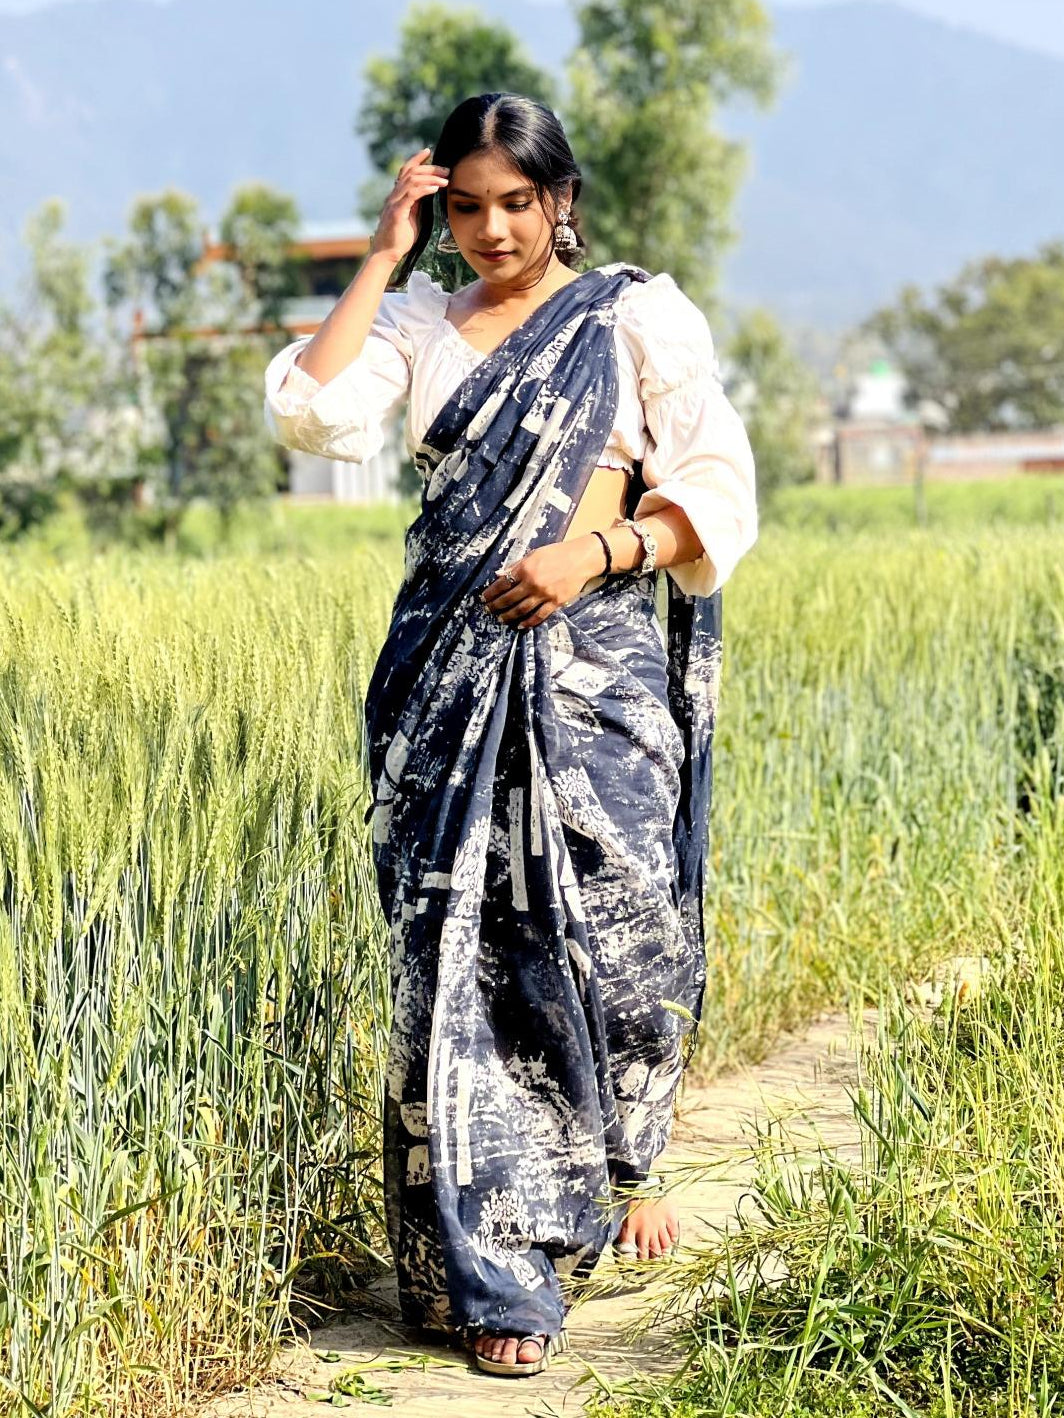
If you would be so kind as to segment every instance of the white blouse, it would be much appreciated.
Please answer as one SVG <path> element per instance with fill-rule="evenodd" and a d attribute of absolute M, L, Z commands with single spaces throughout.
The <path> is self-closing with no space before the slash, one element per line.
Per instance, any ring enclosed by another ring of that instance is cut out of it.
<path fill-rule="evenodd" d="M 686 595 L 709 595 L 724 583 L 757 536 L 754 459 L 743 423 L 723 392 L 712 337 L 704 315 L 665 272 L 645 282 L 633 281 L 617 299 L 614 332 L 618 363 L 619 399 L 614 425 L 598 464 L 630 469 L 640 459 L 646 488 L 633 514 L 644 517 L 671 503 L 682 508 L 704 547 L 704 556 L 666 569 Z M 424 272 L 414 270 L 404 291 L 385 292 L 359 356 L 323 386 L 294 362 L 312 336 L 297 338 L 271 360 L 265 372 L 265 420 L 271 435 L 284 446 L 330 458 L 362 462 L 383 447 L 386 423 L 406 396 L 405 445 L 411 456 L 452 391 L 487 355 L 473 347 L 446 318 L 450 295 Z M 597 268 L 608 273 L 624 264 Z"/>

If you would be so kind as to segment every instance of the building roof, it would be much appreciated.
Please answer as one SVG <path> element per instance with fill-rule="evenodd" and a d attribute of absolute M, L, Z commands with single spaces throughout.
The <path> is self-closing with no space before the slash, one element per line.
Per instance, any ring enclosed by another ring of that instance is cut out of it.
<path fill-rule="evenodd" d="M 315 333 L 336 302 L 334 296 L 310 296 L 291 299 L 284 303 L 284 329 L 294 336 Z M 184 335 L 201 338 L 263 333 L 265 328 L 253 320 L 238 322 L 230 328 L 224 323 L 222 309 L 217 312 L 215 324 L 209 306 L 203 311 L 206 323 L 183 330 Z M 155 330 L 147 327 L 141 310 L 135 310 L 133 340 L 168 337 L 170 332 Z"/>
<path fill-rule="evenodd" d="M 292 249 L 315 259 L 322 259 L 365 256 L 368 252 L 372 236 L 361 223 L 352 218 L 327 221 L 300 223 Z M 220 241 L 217 231 L 204 228 L 202 264 L 228 259 L 231 254 L 229 247 Z"/>
<path fill-rule="evenodd" d="M 986 462 L 1000 462 L 1008 464 L 1047 458 L 1058 460 L 1064 455 L 1064 427 L 1039 431 L 998 431 L 990 433 L 940 435 L 931 446 L 931 460 L 938 464 L 963 463 L 976 458 Z"/>

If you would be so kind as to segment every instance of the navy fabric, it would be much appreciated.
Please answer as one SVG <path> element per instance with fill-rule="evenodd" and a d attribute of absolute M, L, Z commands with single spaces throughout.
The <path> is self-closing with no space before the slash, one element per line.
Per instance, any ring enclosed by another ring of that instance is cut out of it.
<path fill-rule="evenodd" d="M 391 1019 L 384 1118 L 385 1202 L 404 1319 L 436 1330 L 556 1334 L 566 1311 L 560 1278 L 589 1269 L 620 1226 L 621 1211 L 605 1205 L 618 1187 L 644 1179 L 667 1141 L 674 1097 L 701 1009 L 706 970 L 702 910 L 713 727 L 720 662 L 720 596 L 688 597 L 668 578 L 666 628 L 657 616 L 657 574 L 613 574 L 527 632 L 498 620 L 479 599 L 498 571 L 535 547 L 561 540 L 611 431 L 618 391 L 613 329 L 616 297 L 644 270 L 621 264 L 586 272 L 552 295 L 463 380 L 428 430 L 415 458 L 424 483 L 420 513 L 407 532 L 404 576 L 364 703 L 376 884 L 391 934 Z"/>

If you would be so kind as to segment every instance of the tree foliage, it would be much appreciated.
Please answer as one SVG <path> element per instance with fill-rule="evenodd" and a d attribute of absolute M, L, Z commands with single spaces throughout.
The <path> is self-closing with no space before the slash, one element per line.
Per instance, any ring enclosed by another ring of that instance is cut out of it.
<path fill-rule="evenodd" d="M 872 315 L 861 329 L 880 337 L 907 378 L 912 402 L 930 400 L 944 411 L 951 432 L 1044 428 L 1064 422 L 1064 242 L 1044 244 L 1032 258 L 990 257 L 967 264 L 956 277 L 926 296 L 915 286 L 904 287 L 896 304 Z"/>
<path fill-rule="evenodd" d="M 125 304 L 141 310 L 163 333 L 190 324 L 197 312 L 197 293 L 193 276 L 202 251 L 202 230 L 195 198 L 171 189 L 158 196 L 142 197 L 134 203 L 129 219 L 129 233 L 123 244 L 109 241 L 104 280 L 107 303 L 113 308 Z"/>
<path fill-rule="evenodd" d="M 812 481 L 815 475 L 811 436 L 817 419 L 819 390 L 816 378 L 792 350 L 779 324 L 768 311 L 757 309 L 743 315 L 728 345 L 728 358 L 739 390 L 735 400 L 741 405 L 755 458 L 759 496 L 766 502 L 780 486 Z"/>
<path fill-rule="evenodd" d="M 113 353 L 92 329 L 98 306 L 89 281 L 89 265 L 86 250 L 64 239 L 65 205 L 51 198 L 26 222 L 25 239 L 30 249 L 31 271 L 26 309 L 0 308 L 0 537 L 15 537 L 45 519 L 56 509 L 66 486 L 85 487 L 110 470 L 128 468 L 135 440 L 132 424 L 122 411 L 121 383 Z"/>
<path fill-rule="evenodd" d="M 742 145 L 726 138 L 715 125 L 717 107 L 724 99 L 746 95 L 763 104 L 772 97 L 778 68 L 770 45 L 768 16 L 758 0 L 589 0 L 577 6 L 580 41 L 568 64 L 571 92 L 566 108 L 566 128 L 585 179 L 579 207 L 596 263 L 628 259 L 654 272 L 668 270 L 695 302 L 707 308 L 712 300 L 720 257 L 735 236 L 729 216 L 743 170 Z"/>
<path fill-rule="evenodd" d="M 447 115 L 464 99 L 485 92 L 507 91 L 521 93 L 554 106 L 554 85 L 550 78 L 527 58 L 517 37 L 500 25 L 488 22 L 475 8 L 456 10 L 437 3 L 413 4 L 403 17 L 396 56 L 372 58 L 366 68 L 365 94 L 355 130 L 365 139 L 372 162 L 380 173 L 394 173 L 401 162 L 422 147 L 434 144 Z"/>
<path fill-rule="evenodd" d="M 734 236 L 729 217 L 743 169 L 741 145 L 725 138 L 715 125 L 716 109 L 723 100 L 744 95 L 767 104 L 778 76 L 765 9 L 759 0 L 588 0 L 576 6 L 580 40 L 566 67 L 570 90 L 562 115 L 584 179 L 578 208 L 594 264 L 627 259 L 655 272 L 666 269 L 703 308 L 711 301 L 720 257 Z M 487 24 L 475 10 L 455 11 L 424 3 L 407 12 L 395 57 L 375 57 L 367 68 L 366 96 L 356 124 L 379 173 L 361 191 L 360 210 L 367 222 L 376 218 L 397 165 L 421 146 L 434 144 L 446 116 L 461 99 L 480 92 L 513 91 L 537 97 L 559 111 L 553 80 L 527 61 L 516 38 L 500 26 Z M 431 245 L 420 263 L 450 289 L 474 276 L 460 257 L 440 257 Z"/>
<path fill-rule="evenodd" d="M 261 324 L 283 328 L 287 302 L 296 294 L 298 262 L 289 253 L 298 236 L 299 212 L 294 199 L 263 184 L 247 184 L 236 190 L 219 225 L 220 240 L 231 248 L 233 263 L 239 277 L 244 308 Z"/>
<path fill-rule="evenodd" d="M 173 190 L 139 199 L 132 210 L 126 242 L 112 245 L 104 281 L 110 308 L 150 313 L 147 327 L 134 333 L 130 385 L 146 422 L 159 428 L 158 440 L 143 450 L 139 467 L 149 487 L 161 537 L 172 539 L 191 500 L 202 497 L 212 501 L 227 522 L 238 503 L 272 492 L 278 476 L 277 454 L 263 427 L 261 415 L 261 373 L 272 349 L 264 337 L 252 332 L 261 323 L 282 324 L 284 302 L 291 290 L 292 268 L 287 253 L 299 219 L 292 200 L 259 185 L 238 189 L 220 223 L 220 235 L 232 248 L 232 260 L 203 268 L 201 224 L 194 198 Z"/>

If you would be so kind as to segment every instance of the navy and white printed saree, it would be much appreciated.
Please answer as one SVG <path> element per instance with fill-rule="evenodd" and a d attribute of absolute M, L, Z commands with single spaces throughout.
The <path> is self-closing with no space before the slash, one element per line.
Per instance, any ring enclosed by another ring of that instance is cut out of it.
<path fill-rule="evenodd" d="M 407 532 L 405 574 L 364 703 L 374 854 L 381 903 L 391 929 L 392 1018 L 384 1122 L 386 1213 L 405 1320 L 445 1332 L 557 1333 L 565 1315 L 559 1275 L 586 1273 L 619 1229 L 623 1212 L 605 1207 L 613 1187 L 645 1178 L 667 1141 L 676 1089 L 700 1013 L 705 976 L 702 906 L 714 714 L 720 659 L 720 595 L 690 598 L 668 579 L 667 630 L 654 604 L 657 574 L 615 573 L 527 632 L 496 619 L 479 597 L 501 568 L 540 545 L 561 540 L 612 428 L 618 392 L 613 303 L 630 281 L 650 279 L 640 267 L 616 266 L 587 272 L 555 293 L 463 380 L 426 433 L 415 457 L 423 479 L 422 510 Z"/>

